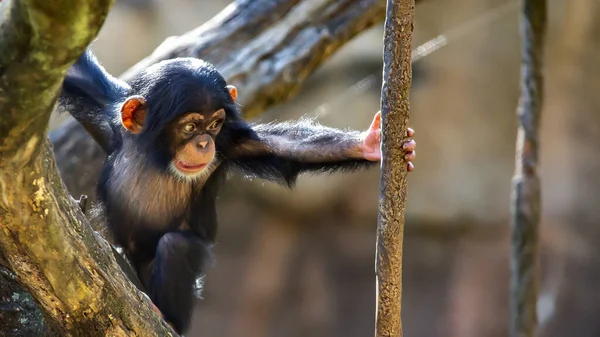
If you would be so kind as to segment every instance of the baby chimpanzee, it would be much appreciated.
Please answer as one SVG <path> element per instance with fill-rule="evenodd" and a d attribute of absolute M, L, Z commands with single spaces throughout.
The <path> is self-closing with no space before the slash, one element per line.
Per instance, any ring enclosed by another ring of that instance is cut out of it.
<path fill-rule="evenodd" d="M 363 168 L 378 164 L 380 160 L 380 114 L 376 115 L 367 132 L 337 130 L 306 121 L 252 125 L 243 120 L 236 108 L 236 88 L 228 84 L 212 65 L 195 58 L 180 58 L 156 63 L 127 84 L 107 73 L 88 49 L 74 64 L 65 78 L 59 104 L 61 108 L 70 112 L 109 154 L 96 189 L 108 227 L 117 243 L 125 250 L 148 294 L 168 322 L 181 334 L 188 329 L 193 308 L 195 281 L 203 275 L 217 231 L 217 220 L 215 202 L 219 187 L 224 181 L 228 170 L 235 169 L 245 174 L 291 186 L 302 171 L 325 172 Z M 414 158 L 415 141 L 411 140 L 403 144 L 409 169 Z"/>

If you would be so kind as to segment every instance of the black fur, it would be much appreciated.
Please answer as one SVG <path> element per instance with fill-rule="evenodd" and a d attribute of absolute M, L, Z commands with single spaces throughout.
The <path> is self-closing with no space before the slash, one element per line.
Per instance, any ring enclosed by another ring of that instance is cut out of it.
<path fill-rule="evenodd" d="M 328 128 L 308 121 L 252 125 L 242 120 L 236 106 L 226 88 L 226 82 L 213 66 L 199 59 L 183 58 L 160 62 L 148 68 L 131 82 L 126 83 L 108 74 L 88 49 L 76 62 L 66 76 L 59 102 L 61 108 L 68 111 L 92 134 L 108 155 L 97 189 L 109 229 L 119 245 L 125 249 L 149 295 L 168 321 L 181 333 L 188 329 L 193 306 L 194 282 L 204 274 L 217 231 L 216 196 L 228 170 L 235 169 L 246 174 L 280 183 L 292 187 L 301 172 L 331 172 L 341 170 L 352 170 L 376 164 L 357 157 L 353 152 L 359 139 L 359 133 Z M 185 112 L 205 110 L 214 111 L 222 108 L 226 110 L 226 121 L 216 138 L 216 156 L 220 161 L 210 176 L 192 182 L 179 179 L 166 170 L 173 157 L 166 132 L 170 124 Z M 136 135 L 129 133 L 120 125 L 119 107 L 129 95 L 140 95 L 145 98 L 148 111 L 142 132 Z"/>
<path fill-rule="evenodd" d="M 115 105 L 131 93 L 131 88 L 123 82 L 113 77 L 100 65 L 95 57 L 90 51 L 86 51 L 70 68 L 63 82 L 62 92 L 59 98 L 59 107 L 69 112 L 78 122 L 82 124 L 103 149 L 108 153 L 111 140 L 114 140 L 118 129 L 118 111 Z"/>

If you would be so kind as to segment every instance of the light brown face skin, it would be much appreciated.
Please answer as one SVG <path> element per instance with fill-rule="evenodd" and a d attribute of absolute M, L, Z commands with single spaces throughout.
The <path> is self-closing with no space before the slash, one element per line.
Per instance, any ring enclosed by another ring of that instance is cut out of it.
<path fill-rule="evenodd" d="M 208 116 L 196 112 L 185 114 L 175 126 L 175 139 L 180 140 L 173 160 L 173 164 L 178 171 L 185 175 L 194 175 L 202 171 L 213 159 L 215 155 L 215 139 L 221 128 L 225 119 L 225 111 L 221 109 Z"/>

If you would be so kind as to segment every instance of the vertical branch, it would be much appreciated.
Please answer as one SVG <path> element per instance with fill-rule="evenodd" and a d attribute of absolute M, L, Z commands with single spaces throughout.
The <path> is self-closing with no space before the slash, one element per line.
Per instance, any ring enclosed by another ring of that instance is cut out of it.
<path fill-rule="evenodd" d="M 382 131 L 382 166 L 376 252 L 377 302 L 375 337 L 389 336 L 398 337 L 402 336 L 401 314 L 403 233 L 405 216 L 407 180 L 407 167 L 401 145 L 406 137 L 410 110 L 409 97 L 412 78 L 411 51 L 415 0 L 387 0 L 387 7 L 384 37 L 384 59 L 381 107 Z"/>
<path fill-rule="evenodd" d="M 520 122 L 517 139 L 516 169 L 513 179 L 513 187 L 511 205 L 511 229 L 512 245 L 510 289 L 511 293 L 510 304 L 510 337 L 534 337 L 537 323 L 538 268 L 538 230 L 540 218 L 540 181 L 537 173 L 539 128 L 543 93 L 542 63 L 544 38 L 546 29 L 546 0 L 523 0 L 522 5 L 521 25 L 522 45 L 521 96 L 517 112 Z"/>

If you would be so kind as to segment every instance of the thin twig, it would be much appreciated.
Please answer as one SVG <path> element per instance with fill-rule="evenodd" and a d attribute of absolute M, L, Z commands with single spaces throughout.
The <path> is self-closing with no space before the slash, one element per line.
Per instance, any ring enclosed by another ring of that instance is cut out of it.
<path fill-rule="evenodd" d="M 79 199 L 76 199 L 71 196 L 71 198 L 72 202 L 76 203 L 84 214 L 85 214 L 86 211 L 88 198 L 87 195 L 81 195 Z"/>
<path fill-rule="evenodd" d="M 86 211 L 88 198 L 87 195 L 81 195 L 79 201 L 78 199 L 78 204 L 83 213 L 85 214 Z"/>
<path fill-rule="evenodd" d="M 510 287 L 511 291 L 510 304 L 510 337 L 534 337 L 537 325 L 537 300 L 539 279 L 538 264 L 539 237 L 538 230 L 540 220 L 541 188 L 537 172 L 538 156 L 539 128 L 543 96 L 542 60 L 547 18 L 547 7 L 546 0 L 523 0 L 521 20 L 522 50 L 521 85 L 521 96 L 517 112 L 520 122 L 517 139 L 516 168 L 513 180 L 513 187 L 511 205 L 511 226 L 512 246 Z"/>
<path fill-rule="evenodd" d="M 407 164 L 403 157 L 405 153 L 398 144 L 402 144 L 406 137 L 410 110 L 409 97 L 412 78 L 412 64 L 411 57 L 412 33 L 414 26 L 415 0 L 388 0 L 384 32 L 384 60 L 381 104 L 382 154 L 382 166 L 376 252 L 377 296 L 377 304 L 375 337 L 402 337 L 401 310 L 402 280 L 402 253 L 407 184 Z"/>

